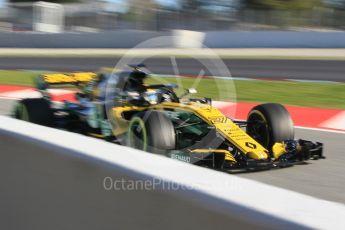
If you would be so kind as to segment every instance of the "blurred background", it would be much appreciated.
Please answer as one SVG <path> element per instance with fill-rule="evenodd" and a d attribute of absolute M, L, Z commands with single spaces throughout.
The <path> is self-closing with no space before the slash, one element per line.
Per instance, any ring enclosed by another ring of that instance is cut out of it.
<path fill-rule="evenodd" d="M 11 31 L 68 32 L 93 32 L 119 30 L 127 29 L 134 30 L 164 31 L 174 29 L 200 31 L 212 31 L 216 30 L 229 31 L 277 30 L 296 31 L 341 31 L 345 29 L 345 0 L 229 0 L 136 0 L 54 0 L 46 2 L 23 0 L 0 0 L 0 31 Z"/>

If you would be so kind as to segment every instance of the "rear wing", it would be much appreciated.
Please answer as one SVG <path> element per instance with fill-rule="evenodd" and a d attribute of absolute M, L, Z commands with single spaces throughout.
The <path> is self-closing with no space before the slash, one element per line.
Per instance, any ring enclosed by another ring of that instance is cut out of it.
<path fill-rule="evenodd" d="M 43 74 L 38 77 L 38 83 L 42 83 L 45 85 L 56 85 L 63 84 L 63 85 L 67 84 L 71 84 L 75 85 L 88 83 L 89 82 L 93 80 L 97 75 L 96 73 L 90 72 L 77 72 L 75 73 L 55 73 Z"/>

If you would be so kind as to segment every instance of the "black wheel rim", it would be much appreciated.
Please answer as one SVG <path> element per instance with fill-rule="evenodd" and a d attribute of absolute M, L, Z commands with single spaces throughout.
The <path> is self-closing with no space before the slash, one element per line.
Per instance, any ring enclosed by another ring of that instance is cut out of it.
<path fill-rule="evenodd" d="M 146 129 L 144 125 L 144 123 L 140 118 L 136 118 L 132 120 L 129 126 L 127 143 L 128 141 L 128 146 L 138 149 L 142 150 L 147 151 L 147 136 Z"/>
<path fill-rule="evenodd" d="M 270 139 L 269 132 L 269 128 L 267 123 L 265 119 L 260 115 L 255 113 L 251 113 L 248 119 L 247 133 L 257 141 L 265 147 L 267 148 L 269 144 Z"/>

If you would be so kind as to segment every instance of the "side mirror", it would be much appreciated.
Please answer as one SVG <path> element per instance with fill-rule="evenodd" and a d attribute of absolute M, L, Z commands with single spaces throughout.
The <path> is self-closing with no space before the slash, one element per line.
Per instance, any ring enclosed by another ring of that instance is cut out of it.
<path fill-rule="evenodd" d="M 186 90 L 186 94 L 196 94 L 197 92 L 198 91 L 194 88 L 190 88 Z"/>
<path fill-rule="evenodd" d="M 196 94 L 197 92 L 198 91 L 194 88 L 188 88 L 190 89 L 186 89 L 184 93 L 180 96 L 181 98 L 186 96 L 190 94 Z"/>

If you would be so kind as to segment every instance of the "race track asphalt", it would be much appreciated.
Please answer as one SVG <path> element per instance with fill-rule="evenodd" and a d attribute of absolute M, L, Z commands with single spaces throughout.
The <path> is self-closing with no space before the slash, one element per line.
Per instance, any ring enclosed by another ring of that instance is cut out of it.
<path fill-rule="evenodd" d="M 231 73 L 233 77 L 241 77 L 271 79 L 293 79 L 314 80 L 345 81 L 345 61 L 317 60 L 240 60 L 224 59 L 223 61 Z M 101 67 L 115 67 L 120 58 L 54 58 L 46 57 L 42 58 L 26 57 L 22 58 L 16 57 L 7 58 L 3 57 L 0 60 L 0 69 L 16 69 L 39 70 L 68 71 L 96 71 Z M 176 62 L 180 75 L 198 75 L 203 68 L 205 75 L 211 75 L 208 69 L 203 67 L 199 60 L 178 58 L 177 57 Z M 148 58 L 144 62 L 151 72 L 158 74 L 175 74 L 170 58 Z"/>
<path fill-rule="evenodd" d="M 296 128 L 296 138 L 322 142 L 324 145 L 324 153 L 326 159 L 311 161 L 305 165 L 296 165 L 292 167 L 268 171 L 264 171 L 252 173 L 237 174 L 238 176 L 259 181 L 268 184 L 309 195 L 323 199 L 339 202 L 345 204 L 345 172 L 344 168 L 345 160 L 345 154 L 344 147 L 345 133 L 337 133 L 315 130 Z"/>
<path fill-rule="evenodd" d="M 242 177 L 272 185 L 305 194 L 322 199 L 341 203 L 345 204 L 345 197 L 344 193 L 345 189 L 345 172 L 344 174 L 345 156 L 344 145 L 345 133 L 339 133 L 304 129 L 296 128 L 296 138 L 300 138 L 324 143 L 324 153 L 327 158 L 328 159 L 312 161 L 305 165 L 297 165 L 288 168 L 265 171 L 245 173 L 236 174 L 237 176 Z M 14 100 L 0 99 L 0 115 L 9 115 L 15 102 Z"/>

